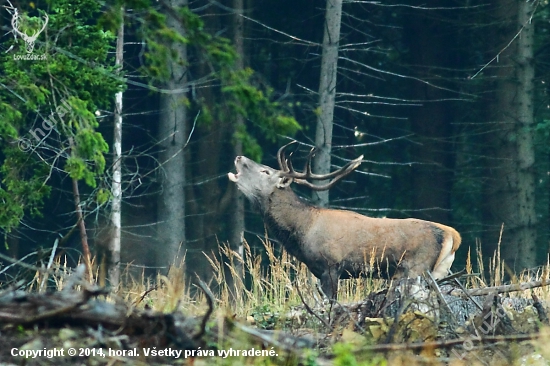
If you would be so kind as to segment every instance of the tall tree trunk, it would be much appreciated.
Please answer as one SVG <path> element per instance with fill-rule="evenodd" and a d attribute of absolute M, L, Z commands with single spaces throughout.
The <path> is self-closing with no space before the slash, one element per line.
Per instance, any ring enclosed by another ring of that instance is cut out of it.
<path fill-rule="evenodd" d="M 212 269 L 205 255 L 218 255 L 218 238 L 220 219 L 219 205 L 221 193 L 220 179 L 216 179 L 220 172 L 221 153 L 223 144 L 225 129 L 225 123 L 216 112 L 209 114 L 210 118 L 199 120 L 195 132 L 200 139 L 195 140 L 191 151 L 193 155 L 189 169 L 188 181 L 193 183 L 188 188 L 188 216 L 191 224 L 188 229 L 189 240 L 188 251 L 188 263 L 192 264 L 193 268 L 188 267 L 189 273 L 196 273 L 203 281 L 208 281 L 212 275 Z M 220 103 L 219 92 L 214 88 L 200 88 L 196 91 L 194 100 L 206 110 L 215 111 Z M 211 7 L 204 13 L 204 31 L 214 34 L 222 28 L 220 23 L 222 18 L 215 8 Z M 199 78 L 208 76 L 212 71 L 208 63 L 201 63 L 190 71 Z"/>
<path fill-rule="evenodd" d="M 113 149 L 113 177 L 111 189 L 112 197 L 111 223 L 109 251 L 109 270 L 108 272 L 110 284 L 114 289 L 118 286 L 120 278 L 120 271 L 119 264 L 120 260 L 121 236 L 121 226 L 122 180 L 121 166 L 122 152 L 122 122 L 123 92 L 121 91 L 116 94 L 115 101 Z M 124 8 L 121 8 L 121 23 L 118 30 L 117 40 L 115 65 L 122 70 L 123 64 L 124 28 Z"/>
<path fill-rule="evenodd" d="M 197 267 L 193 272 L 198 274 L 203 280 L 208 281 L 212 274 L 212 269 L 204 255 L 217 255 L 218 251 L 219 207 L 221 192 L 219 180 L 214 178 L 220 173 L 220 159 L 223 136 L 223 129 L 222 122 L 215 118 L 209 123 L 204 123 L 197 128 L 197 135 L 201 136 L 197 146 L 193 151 L 196 155 L 194 163 L 198 162 L 197 169 L 194 169 L 194 189 L 196 202 L 193 222 L 198 222 L 198 228 L 202 231 L 193 230 L 197 236 L 193 238 L 192 251 L 190 258 Z M 213 105 L 218 99 L 213 90 L 209 88 L 203 90 L 198 93 L 206 106 L 213 109 Z"/>
<path fill-rule="evenodd" d="M 83 211 L 81 206 L 80 193 L 79 194 L 78 180 L 73 178 L 72 181 L 73 194 L 75 207 L 75 211 L 77 218 L 77 225 L 79 229 L 82 248 L 83 250 L 83 260 L 86 267 L 86 279 L 91 282 L 93 282 L 93 270 L 91 262 L 91 255 L 89 247 L 88 240 L 87 232 L 85 223 Z"/>
<path fill-rule="evenodd" d="M 516 70 L 518 82 L 517 111 L 517 145 L 518 153 L 516 167 L 518 171 L 518 206 L 519 229 L 514 239 L 518 246 L 517 250 L 518 266 L 522 268 L 534 267 L 537 263 L 536 257 L 537 227 L 537 220 L 535 208 L 535 157 L 534 134 L 535 121 L 534 116 L 534 32 L 535 28 L 531 20 L 532 14 L 534 10 L 535 2 L 518 1 L 518 27 L 524 27 L 518 41 L 518 49 Z M 510 260 L 517 255 L 514 246 L 507 246 L 504 253 L 505 259 Z"/>
<path fill-rule="evenodd" d="M 338 52 L 340 33 L 343 0 L 327 0 L 322 51 L 321 69 L 319 91 L 319 111 L 316 128 L 315 143 L 317 150 L 313 163 L 313 168 L 316 173 L 323 174 L 330 172 L 331 168 L 331 156 L 333 123 L 336 89 Z M 314 191 L 312 197 L 314 203 L 320 206 L 327 206 L 329 202 L 329 193 L 327 189 L 326 191 Z M 318 184 L 323 184 L 327 182 L 321 182 Z"/>
<path fill-rule="evenodd" d="M 171 77 L 164 88 L 173 92 L 160 94 L 160 112 L 158 138 L 160 147 L 159 162 L 162 166 L 160 180 L 162 187 L 158 197 L 157 214 L 157 234 L 159 243 L 156 247 L 156 260 L 157 266 L 166 266 L 173 263 L 180 264 L 186 249 L 185 234 L 185 185 L 186 181 L 184 151 L 187 127 L 186 123 L 187 111 L 185 103 L 186 71 L 184 64 L 187 59 L 187 50 L 185 45 L 179 43 L 171 45 L 178 56 L 170 60 L 167 66 L 170 71 Z M 171 13 L 167 11 L 167 26 L 173 28 L 181 34 L 185 34 L 183 26 Z M 187 5 L 187 0 L 168 0 L 167 4 L 176 10 Z"/>
<path fill-rule="evenodd" d="M 517 0 L 503 0 L 498 3 L 495 13 L 501 26 L 494 36 L 499 49 L 498 63 L 494 65 L 496 79 L 493 99 L 490 105 L 492 122 L 496 125 L 494 132 L 487 135 L 487 158 L 489 175 L 484 188 L 485 198 L 484 216 L 490 228 L 484 238 L 485 244 L 493 246 L 497 243 L 500 226 L 504 225 L 501 247 L 503 251 L 502 256 L 510 267 L 516 270 L 536 266 L 536 241 L 535 184 L 533 129 L 534 125 L 533 96 L 534 69 L 533 58 L 534 26 L 530 21 L 534 3 Z"/>
<path fill-rule="evenodd" d="M 245 225 L 244 208 L 244 198 L 242 194 L 239 190 L 235 189 L 236 185 L 230 185 L 233 192 L 233 201 L 231 207 L 232 211 L 231 216 L 231 232 L 230 241 L 231 249 L 243 255 L 243 245 Z M 244 43 L 244 20 L 242 16 L 244 9 L 244 0 L 233 0 L 233 8 L 235 12 L 233 16 L 234 40 L 235 49 L 239 56 L 236 62 L 236 68 L 240 70 L 244 69 L 244 60 L 245 56 Z M 243 148 L 241 140 L 236 140 L 234 147 L 234 155 L 239 156 L 243 154 Z M 244 125 L 244 117 L 241 115 L 235 115 L 235 129 L 238 130 Z"/>

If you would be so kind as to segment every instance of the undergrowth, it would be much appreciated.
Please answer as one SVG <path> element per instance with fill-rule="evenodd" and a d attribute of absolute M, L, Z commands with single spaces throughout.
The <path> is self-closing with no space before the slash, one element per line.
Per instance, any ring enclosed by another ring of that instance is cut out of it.
<path fill-rule="evenodd" d="M 319 292 L 316 279 L 305 266 L 284 252 L 279 257 L 272 243 L 266 240 L 263 244 L 269 264 L 262 263 L 262 253 L 256 253 L 245 241 L 241 255 L 222 245 L 218 256 L 207 256 L 212 268 L 212 277 L 205 280 L 214 293 L 217 312 L 212 321 L 227 316 L 264 330 L 279 329 L 296 332 L 307 324 L 307 332 L 327 331 L 323 324 L 315 320 L 306 323 L 295 320 L 305 315 L 304 303 L 311 307 L 326 304 Z M 166 313 L 181 311 L 186 315 L 202 316 L 208 307 L 205 294 L 195 286 L 182 265 L 172 265 L 167 274 L 159 274 L 155 277 L 148 277 L 143 273 L 137 276 L 127 267 L 122 272 L 121 286 L 113 290 L 112 302 L 119 298 L 138 308 L 148 308 Z M 484 261 L 479 242 L 472 251 L 468 250 L 464 282 L 467 288 L 477 288 L 532 281 L 550 281 L 550 262 L 536 269 L 523 272 L 517 275 L 509 270 L 500 256 L 500 245 L 490 260 Z M 394 354 L 390 364 L 385 357 L 370 354 L 357 358 L 357 348 L 350 343 L 342 342 L 344 332 L 331 335 L 336 342 L 330 351 L 335 365 L 379 365 L 412 363 L 406 354 Z M 47 287 L 62 290 L 71 271 L 64 257 L 59 257 L 53 263 L 50 271 L 36 270 L 26 287 L 30 291 L 45 292 Z M 367 276 L 359 279 L 341 280 L 338 301 L 347 304 L 362 301 L 370 293 L 388 287 L 388 281 Z M 546 304 L 550 304 L 550 293 L 547 285 L 527 291 L 510 293 L 511 297 L 531 297 L 535 295 Z M 550 357 L 544 345 L 545 340 L 532 341 L 532 346 L 549 361 Z M 101 284 L 105 282 L 105 276 L 94 260 L 93 280 Z M 310 364 L 315 364 L 313 355 Z M 315 356 L 317 351 L 311 351 Z"/>

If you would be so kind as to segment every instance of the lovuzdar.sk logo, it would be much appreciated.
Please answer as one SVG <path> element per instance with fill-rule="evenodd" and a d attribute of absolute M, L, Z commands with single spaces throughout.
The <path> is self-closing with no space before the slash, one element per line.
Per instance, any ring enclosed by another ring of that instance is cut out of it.
<path fill-rule="evenodd" d="M 29 17 L 20 13 L 17 8 L 13 6 L 9 0 L 8 1 L 9 6 L 4 6 L 10 14 L 12 16 L 11 21 L 13 31 L 12 32 L 16 41 L 19 37 L 25 42 L 27 55 L 19 55 L 21 57 L 16 57 L 17 55 L 14 55 L 14 59 L 42 59 L 46 57 L 31 57 L 36 55 L 31 55 L 34 49 L 35 43 L 40 34 L 44 31 L 48 23 L 49 19 L 48 15 L 45 12 L 43 18 L 33 17 Z M 13 47 L 12 47 L 5 52 L 9 52 Z"/>

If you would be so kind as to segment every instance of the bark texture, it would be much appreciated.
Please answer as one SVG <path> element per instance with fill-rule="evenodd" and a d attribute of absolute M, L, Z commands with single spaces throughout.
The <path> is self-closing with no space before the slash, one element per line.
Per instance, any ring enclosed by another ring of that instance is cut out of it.
<path fill-rule="evenodd" d="M 533 137 L 534 117 L 533 104 L 534 70 L 533 57 L 534 27 L 530 20 L 533 9 L 532 3 L 514 0 L 504 0 L 499 2 L 494 13 L 501 25 L 499 31 L 494 33 L 495 43 L 500 48 L 492 51 L 500 52 L 492 68 L 496 80 L 490 103 L 490 121 L 491 131 L 487 135 L 487 170 L 488 176 L 484 186 L 485 202 L 484 212 L 485 222 L 489 223 L 483 244 L 492 248 L 498 243 L 501 225 L 504 227 L 502 239 L 503 258 L 510 267 L 516 271 L 536 265 L 536 246 L 535 179 L 534 163 L 535 157 Z"/>
<path fill-rule="evenodd" d="M 186 46 L 181 44 L 174 44 L 170 46 L 176 51 L 178 57 L 170 60 L 168 66 L 172 78 L 165 84 L 165 88 L 171 92 L 161 94 L 158 138 L 160 147 L 159 162 L 162 166 L 160 170 L 160 176 L 161 190 L 158 198 L 157 213 L 158 243 L 155 248 L 157 266 L 164 267 L 181 261 L 186 250 L 185 233 L 185 193 L 184 188 L 186 183 L 184 149 L 187 137 L 187 109 L 185 104 L 186 76 L 186 68 L 184 63 L 187 58 Z M 167 14 L 167 26 L 185 35 L 183 25 L 171 14 Z M 187 0 L 172 0 L 167 3 L 173 8 L 177 8 L 187 5 Z"/>
<path fill-rule="evenodd" d="M 120 278 L 120 268 L 119 268 L 121 249 L 121 227 L 122 179 L 121 165 L 122 153 L 122 122 L 123 92 L 116 93 L 114 120 L 113 143 L 113 165 L 112 170 L 113 176 L 111 192 L 112 196 L 111 227 L 111 235 L 109 247 L 109 256 L 110 260 L 108 273 L 111 286 L 117 288 Z M 124 18 L 122 15 L 122 21 L 118 29 L 115 64 L 121 68 L 123 63 L 124 27 Z M 121 14 L 124 15 L 124 8 L 121 8 Z"/>
<path fill-rule="evenodd" d="M 336 92 L 338 51 L 340 34 L 342 11 L 342 0 L 327 0 L 322 52 L 320 83 L 319 88 L 319 106 L 317 123 L 316 128 L 315 143 L 317 150 L 313 163 L 313 168 L 316 173 L 321 174 L 329 173 L 331 168 L 331 159 L 332 141 L 333 121 Z M 314 191 L 312 197 L 315 204 L 321 206 L 327 206 L 329 201 L 329 192 L 328 191 Z M 318 184 L 326 184 L 326 181 L 322 181 Z"/>

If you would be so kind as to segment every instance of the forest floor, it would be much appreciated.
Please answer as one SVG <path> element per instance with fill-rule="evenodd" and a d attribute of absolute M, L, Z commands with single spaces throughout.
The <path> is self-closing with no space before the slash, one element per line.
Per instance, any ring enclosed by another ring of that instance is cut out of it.
<path fill-rule="evenodd" d="M 428 278 L 391 284 L 371 278 L 342 281 L 338 303 L 323 300 L 307 270 L 284 255 L 278 259 L 271 246 L 265 245 L 271 264 L 267 272 L 261 268 L 257 257 L 248 249 L 238 267 L 233 265 L 238 258 L 228 256 L 229 267 L 247 272 L 249 282 L 228 281 L 222 265 L 213 259 L 212 265 L 216 274 L 209 285 L 197 279 L 194 286 L 187 286 L 183 268 L 173 267 L 167 276 L 158 276 L 155 281 L 126 277 L 119 288 L 112 290 L 91 282 L 83 265 L 73 269 L 57 264 L 46 270 L 38 268 L 32 281 L 14 281 L 3 286 L 0 292 L 0 365 L 169 365 L 173 364 L 266 365 L 516 365 L 550 365 L 550 326 L 547 313 L 550 309 L 549 265 L 504 283 L 504 265 L 495 260 L 488 270 L 490 281 L 474 273 L 469 259 L 465 272 L 438 283 Z M 216 287 L 216 296 L 210 291 Z"/>

